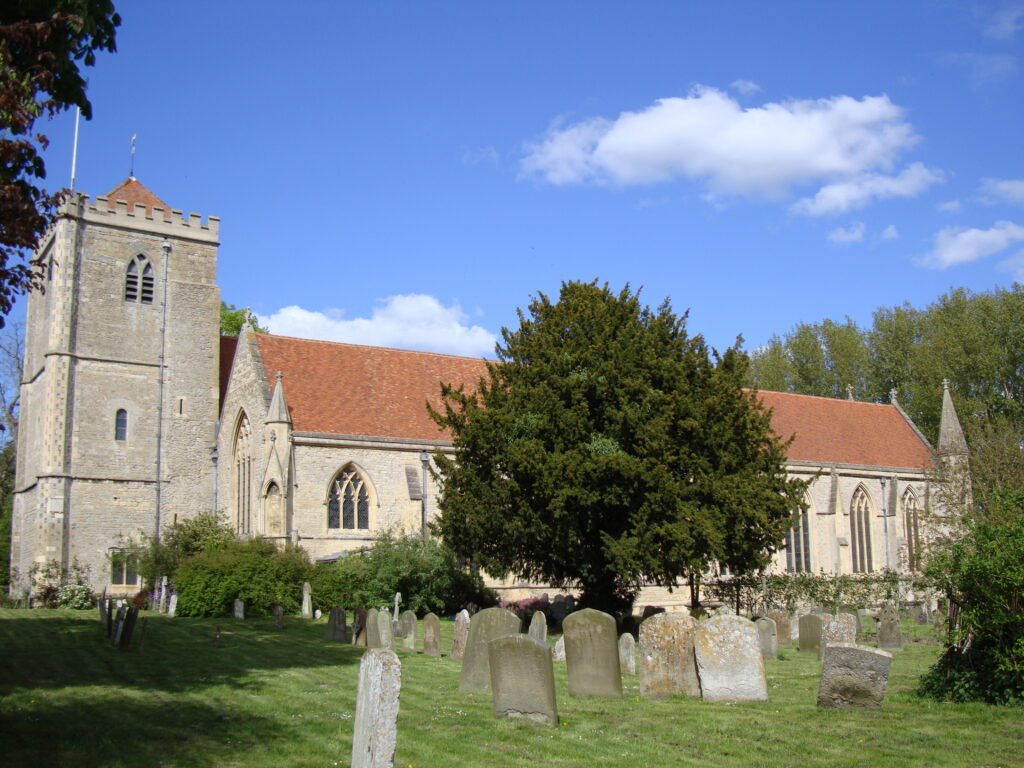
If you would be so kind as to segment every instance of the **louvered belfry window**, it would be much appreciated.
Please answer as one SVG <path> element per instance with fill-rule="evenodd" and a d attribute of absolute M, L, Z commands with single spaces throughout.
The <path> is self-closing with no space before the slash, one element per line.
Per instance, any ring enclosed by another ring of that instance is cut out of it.
<path fill-rule="evenodd" d="M 139 302 L 145 304 L 153 304 L 155 292 L 155 280 L 153 267 L 147 258 L 140 254 L 129 263 L 126 274 L 124 299 L 129 302 Z"/>

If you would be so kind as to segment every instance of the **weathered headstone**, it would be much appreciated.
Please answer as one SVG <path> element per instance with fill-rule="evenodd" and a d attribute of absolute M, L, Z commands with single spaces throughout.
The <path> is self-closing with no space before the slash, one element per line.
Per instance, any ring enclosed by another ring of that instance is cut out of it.
<path fill-rule="evenodd" d="M 98 607 L 101 624 L 105 632 L 108 621 L 108 604 L 105 596 L 102 596 L 98 601 Z"/>
<path fill-rule="evenodd" d="M 376 649 L 381 648 L 381 641 L 378 617 L 378 609 L 372 608 L 367 612 L 366 619 L 366 633 L 367 647 L 371 649 Z"/>
<path fill-rule="evenodd" d="M 755 624 L 742 616 L 718 615 L 703 622 L 697 627 L 694 644 L 695 655 L 703 700 L 732 702 L 768 700 L 763 657 Z"/>
<path fill-rule="evenodd" d="M 401 665 L 396 653 L 387 649 L 370 649 L 364 653 L 360 663 L 355 714 L 351 764 L 351 768 L 392 768 L 397 740 L 397 719 L 399 712 L 401 681 Z M 385 611 L 384 619 L 390 619 Z"/>
<path fill-rule="evenodd" d="M 353 631 L 352 644 L 358 646 L 367 646 L 367 612 L 364 606 L 358 606 L 355 611 L 353 621 Z"/>
<path fill-rule="evenodd" d="M 898 610 L 891 604 L 887 604 L 880 610 L 880 620 L 878 630 L 878 644 L 881 649 L 898 649 L 902 647 L 902 642 Z"/>
<path fill-rule="evenodd" d="M 778 640 L 776 623 L 773 619 L 766 617 L 761 617 L 756 620 L 755 625 L 758 631 L 759 641 L 762 653 L 765 660 L 776 659 L 778 655 Z"/>
<path fill-rule="evenodd" d="M 400 592 L 396 592 L 394 599 L 394 603 L 392 619 L 397 621 L 400 617 L 399 611 L 402 599 L 402 596 Z"/>
<path fill-rule="evenodd" d="M 528 630 L 528 636 L 542 645 L 546 646 L 547 640 L 547 623 L 545 614 L 539 610 L 534 612 Z"/>
<path fill-rule="evenodd" d="M 245 616 L 245 608 L 244 601 L 239 599 L 235 599 L 233 605 L 233 618 L 240 620 L 244 620 Z"/>
<path fill-rule="evenodd" d="M 118 609 L 113 624 L 112 631 L 110 637 L 111 642 L 116 646 L 120 644 L 123 627 L 127 610 L 123 603 Z"/>
<path fill-rule="evenodd" d="M 136 608 L 129 608 L 126 613 L 118 640 L 118 646 L 120 650 L 124 651 L 128 649 L 130 645 L 139 610 Z"/>
<path fill-rule="evenodd" d="M 927 603 L 922 603 L 914 607 L 913 614 L 916 623 L 924 625 L 930 624 L 932 620 L 930 605 Z"/>
<path fill-rule="evenodd" d="M 568 678 L 568 689 L 571 696 L 622 697 L 622 686 L 618 652 L 618 643 L 615 619 L 608 614 L 589 608 L 568 615 L 563 623 L 563 632 Z"/>
<path fill-rule="evenodd" d="M 885 651 L 860 646 L 850 643 L 831 643 L 825 648 L 822 664 L 822 673 L 817 701 L 818 706 L 826 708 L 851 707 L 876 708 L 881 706 L 885 694 L 892 655 Z"/>
<path fill-rule="evenodd" d="M 316 609 L 313 613 L 313 619 L 317 621 L 323 616 L 321 609 Z"/>
<path fill-rule="evenodd" d="M 164 575 L 161 579 L 161 591 L 159 607 L 159 611 L 162 613 L 166 613 L 168 604 L 168 577 Z"/>
<path fill-rule="evenodd" d="M 108 599 L 106 601 L 107 605 L 106 612 L 106 635 L 108 640 L 111 640 L 113 636 L 114 626 L 114 604 L 112 600 Z"/>
<path fill-rule="evenodd" d="M 167 615 L 172 618 L 176 616 L 176 612 L 178 601 L 178 592 L 172 592 L 170 596 L 168 606 Z"/>
<path fill-rule="evenodd" d="M 452 646 L 450 655 L 452 659 L 462 659 L 464 655 L 471 621 L 470 615 L 466 609 L 462 609 L 456 616 L 454 624 L 454 630 Z"/>
<path fill-rule="evenodd" d="M 844 612 L 834 616 L 822 616 L 821 641 L 818 654 L 819 659 L 823 658 L 823 651 L 829 643 L 856 643 L 856 627 L 855 618 L 850 614 Z"/>
<path fill-rule="evenodd" d="M 546 646 L 525 635 L 515 634 L 495 639 L 488 643 L 489 670 L 495 717 L 523 718 L 538 723 L 555 726 L 558 721 L 552 660 Z"/>
<path fill-rule="evenodd" d="M 272 615 L 274 620 L 275 628 L 279 630 L 283 629 L 284 609 L 282 605 L 276 604 L 272 606 Z"/>
<path fill-rule="evenodd" d="M 380 648 L 387 649 L 393 649 L 394 645 L 393 636 L 392 620 L 386 611 L 378 611 L 377 616 L 378 636 Z"/>
<path fill-rule="evenodd" d="M 424 617 L 423 624 L 423 632 L 424 636 L 423 651 L 426 656 L 440 656 L 440 626 L 439 619 L 435 614 L 431 612 Z"/>
<path fill-rule="evenodd" d="M 637 675 L 636 658 L 636 643 L 635 639 L 631 633 L 627 632 L 620 635 L 618 645 L 620 664 L 620 669 L 623 674 Z"/>
<path fill-rule="evenodd" d="M 553 661 L 560 662 L 565 662 L 566 657 L 565 654 L 565 639 L 563 634 L 556 642 L 551 651 Z"/>
<path fill-rule="evenodd" d="M 800 652 L 812 652 L 817 654 L 821 645 L 822 625 L 822 615 L 813 613 L 801 616 L 799 620 L 799 643 L 798 647 Z"/>
<path fill-rule="evenodd" d="M 415 652 L 417 648 L 417 627 L 418 621 L 415 613 L 409 609 L 401 613 L 400 623 L 403 631 L 402 638 L 402 648 L 407 651 Z"/>
<path fill-rule="evenodd" d="M 335 607 L 330 610 L 328 621 L 325 630 L 325 639 L 329 641 L 345 642 L 347 633 L 346 618 L 344 609 L 340 607 Z"/>
<path fill-rule="evenodd" d="M 520 621 L 517 616 L 504 608 L 492 607 L 475 614 L 470 620 L 468 636 L 462 662 L 459 688 L 460 692 L 490 691 L 490 679 L 488 645 L 491 641 L 510 635 L 519 634 Z"/>
<path fill-rule="evenodd" d="M 701 695 L 694 655 L 694 638 L 696 623 L 692 617 L 678 613 L 667 613 L 663 612 L 651 616 L 641 623 L 639 631 L 640 664 L 639 671 L 641 696 L 652 698 L 660 698 L 679 694 L 697 697 Z"/>
<path fill-rule="evenodd" d="M 793 639 L 791 626 L 792 626 L 791 614 L 787 611 L 783 610 L 771 610 L 766 612 L 765 617 L 775 621 L 777 642 L 780 644 L 791 642 Z"/>
<path fill-rule="evenodd" d="M 309 581 L 303 583 L 302 592 L 301 616 L 305 619 L 313 619 L 313 611 L 311 599 L 311 587 Z"/>

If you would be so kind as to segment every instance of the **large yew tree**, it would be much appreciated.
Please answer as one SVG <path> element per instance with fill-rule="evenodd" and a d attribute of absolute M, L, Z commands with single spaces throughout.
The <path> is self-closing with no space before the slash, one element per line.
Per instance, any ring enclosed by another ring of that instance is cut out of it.
<path fill-rule="evenodd" d="M 753 394 L 743 389 L 747 357 L 737 347 L 715 357 L 700 336 L 687 336 L 684 316 L 676 316 L 667 301 L 653 312 L 628 287 L 617 294 L 595 283 L 563 283 L 557 302 L 541 293 L 520 316 L 518 330 L 504 330 L 497 359 L 475 393 L 444 386 L 442 406 L 432 416 L 453 437 L 454 457 L 434 454 L 442 489 L 437 533 L 459 554 L 496 576 L 508 573 L 557 585 L 581 588 L 584 603 L 613 613 L 627 610 L 644 581 L 672 585 L 681 577 L 699 576 L 717 561 L 745 570 L 762 565 L 782 541 L 792 513 L 801 503 L 803 484 L 785 478 L 785 448 L 771 432 L 769 417 Z"/>

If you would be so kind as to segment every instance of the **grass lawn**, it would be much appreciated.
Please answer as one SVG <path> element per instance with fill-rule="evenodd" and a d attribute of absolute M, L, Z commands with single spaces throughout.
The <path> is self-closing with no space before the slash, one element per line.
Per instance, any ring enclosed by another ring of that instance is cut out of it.
<path fill-rule="evenodd" d="M 104 641 L 97 612 L 0 610 L 0 766 L 348 766 L 360 650 L 324 640 L 324 624 L 288 619 L 283 631 L 275 631 L 272 619 L 200 620 L 148 615 L 144 651 L 119 652 Z M 519 766 L 716 766 L 1024 766 L 1024 709 L 932 703 L 914 696 L 917 678 L 938 655 L 930 628 L 904 624 L 917 639 L 895 655 L 885 706 L 879 711 L 817 710 L 815 703 L 820 663 L 789 644 L 767 668 L 770 702 L 738 705 L 709 704 L 682 698 L 660 701 L 639 699 L 637 678 L 626 675 L 622 701 L 569 698 L 564 664 L 555 664 L 561 726 L 549 728 L 493 719 L 489 696 L 458 694 L 459 662 L 401 653 L 403 672 L 396 767 L 405 768 Z M 442 621 L 443 649 L 450 647 L 452 624 Z"/>

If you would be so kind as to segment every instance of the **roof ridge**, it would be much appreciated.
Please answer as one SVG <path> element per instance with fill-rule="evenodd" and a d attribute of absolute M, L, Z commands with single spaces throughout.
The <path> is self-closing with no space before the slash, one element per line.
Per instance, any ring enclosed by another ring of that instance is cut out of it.
<path fill-rule="evenodd" d="M 477 362 L 494 362 L 487 358 L 421 350 L 412 350 L 386 346 L 315 339 L 278 334 L 255 332 L 254 336 L 305 342 L 332 346 L 378 350 L 453 359 L 459 359 Z"/>
<path fill-rule="evenodd" d="M 842 397 L 833 397 L 800 393 L 785 392 L 781 391 L 754 387 L 746 387 L 745 389 L 751 390 L 760 393 L 768 393 L 792 397 L 811 398 L 815 399 L 861 406 L 875 406 L 889 408 L 893 407 L 893 403 L 880 403 L 847 399 Z"/>

